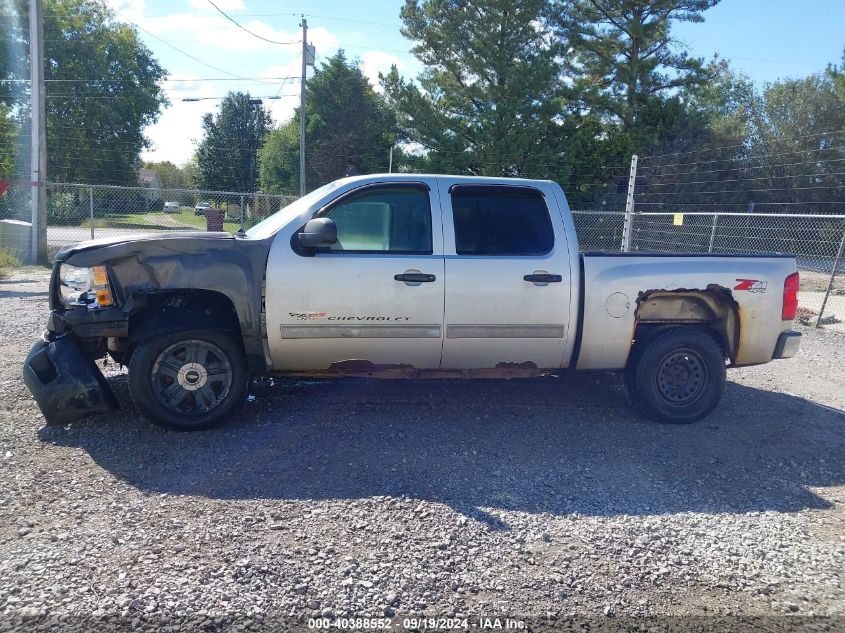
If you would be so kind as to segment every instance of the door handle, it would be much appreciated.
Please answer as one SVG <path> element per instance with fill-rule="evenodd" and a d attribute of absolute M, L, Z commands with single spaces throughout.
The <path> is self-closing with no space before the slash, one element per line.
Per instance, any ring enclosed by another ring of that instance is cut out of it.
<path fill-rule="evenodd" d="M 403 273 L 394 275 L 394 280 L 409 283 L 415 283 L 432 282 L 436 281 L 436 276 L 432 274 L 418 273 Z"/>
<path fill-rule="evenodd" d="M 553 283 L 562 282 L 562 276 L 557 274 L 539 273 L 532 274 L 526 275 L 522 278 L 526 281 L 534 283 Z"/>

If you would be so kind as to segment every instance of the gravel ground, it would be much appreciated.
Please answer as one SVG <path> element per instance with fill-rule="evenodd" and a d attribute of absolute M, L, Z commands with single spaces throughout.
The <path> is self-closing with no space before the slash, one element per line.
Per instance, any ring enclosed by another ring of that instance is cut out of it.
<path fill-rule="evenodd" d="M 726 622 L 778 631 L 813 626 L 840 631 L 845 625 L 845 370 L 845 336 L 808 329 L 799 359 L 730 371 L 726 397 L 715 415 L 694 426 L 665 426 L 632 417 L 617 377 L 598 373 L 524 381 L 278 380 L 226 427 L 191 435 L 165 431 L 141 419 L 130 402 L 124 373 L 108 372 L 123 410 L 64 427 L 47 427 L 19 377 L 22 360 L 46 320 L 46 271 L 24 269 L 0 284 L 0 628 L 109 628 L 181 630 L 264 629 L 300 617 L 389 616 L 397 629 L 406 615 L 520 617 L 535 629 L 623 628 L 636 616 L 657 625 Z"/>

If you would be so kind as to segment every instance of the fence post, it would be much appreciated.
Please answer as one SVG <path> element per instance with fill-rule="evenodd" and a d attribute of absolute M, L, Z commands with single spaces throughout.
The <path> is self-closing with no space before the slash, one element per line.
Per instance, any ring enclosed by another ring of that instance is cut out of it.
<path fill-rule="evenodd" d="M 635 183 L 637 170 L 638 155 L 634 154 L 631 159 L 631 163 L 626 202 L 622 241 L 621 250 L 625 253 L 630 251 L 633 224 Z"/>
<path fill-rule="evenodd" d="M 88 187 L 89 197 L 89 209 L 91 229 L 90 232 L 90 236 L 92 240 L 95 238 L 95 219 L 94 212 L 93 191 L 93 187 Z"/>
<path fill-rule="evenodd" d="M 240 213 L 239 228 L 243 230 L 244 220 L 244 196 L 242 193 L 240 196 Z"/>
<path fill-rule="evenodd" d="M 712 253 L 713 251 L 715 238 L 716 234 L 718 217 L 720 216 L 716 213 L 713 218 L 713 222 L 709 242 L 708 253 Z"/>
<path fill-rule="evenodd" d="M 836 276 L 838 265 L 843 255 L 843 249 L 845 249 L 845 231 L 844 229 L 842 238 L 840 242 L 836 257 L 833 262 L 831 273 L 823 301 L 817 319 L 815 327 L 819 328 L 830 293 L 832 289 L 834 280 Z"/>

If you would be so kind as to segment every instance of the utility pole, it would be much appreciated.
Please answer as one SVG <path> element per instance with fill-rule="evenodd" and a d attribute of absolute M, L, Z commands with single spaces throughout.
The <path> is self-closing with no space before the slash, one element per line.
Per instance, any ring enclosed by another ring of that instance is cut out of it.
<path fill-rule="evenodd" d="M 46 125 L 44 73 L 43 24 L 42 0 L 30 0 L 30 76 L 31 98 L 31 140 L 32 144 L 31 161 L 31 216 L 32 224 L 30 257 L 33 263 L 47 260 L 46 217 Z"/>
<path fill-rule="evenodd" d="M 307 20 L 302 16 L 301 27 L 302 25 L 302 56 L 301 77 L 300 100 L 300 196 L 304 196 L 306 192 L 305 153 L 305 114 L 306 92 L 306 80 L 308 48 L 307 41 Z"/>

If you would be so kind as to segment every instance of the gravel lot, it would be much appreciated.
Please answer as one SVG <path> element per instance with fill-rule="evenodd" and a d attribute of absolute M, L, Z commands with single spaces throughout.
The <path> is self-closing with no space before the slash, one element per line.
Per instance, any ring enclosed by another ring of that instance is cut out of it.
<path fill-rule="evenodd" d="M 45 270 L 21 270 L 0 285 L 0 628 L 88 628 L 94 617 L 98 628 L 213 630 L 233 625 L 256 630 L 304 616 L 392 616 L 396 628 L 406 614 L 529 617 L 532 628 L 623 628 L 633 615 L 690 630 L 690 622 L 663 616 L 702 616 L 698 623 L 725 621 L 777 630 L 813 627 L 840 631 L 845 625 L 845 335 L 808 329 L 799 359 L 732 371 L 725 400 L 714 415 L 696 426 L 665 426 L 632 417 L 617 377 L 603 373 L 523 381 L 279 380 L 247 406 L 244 414 L 223 428 L 189 435 L 165 431 L 141 419 L 130 403 L 124 374 L 110 371 L 123 411 L 63 427 L 47 427 L 20 379 L 20 366 L 47 315 Z"/>

